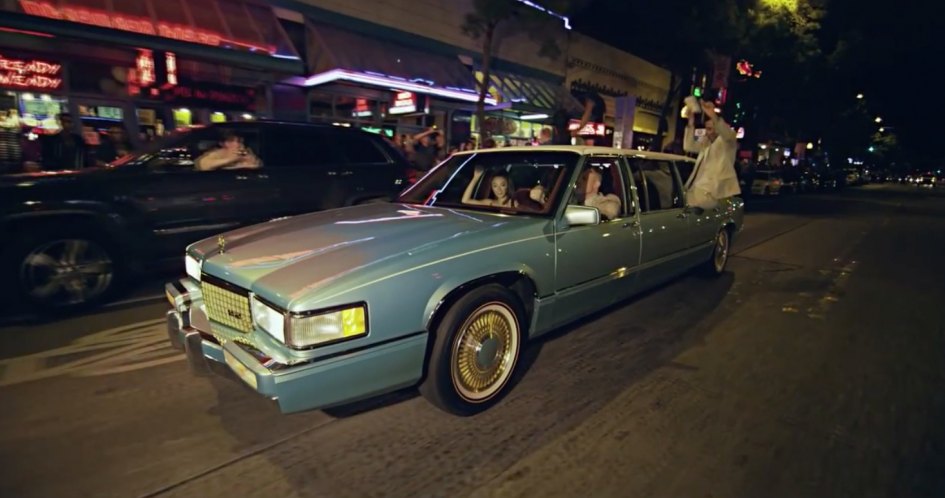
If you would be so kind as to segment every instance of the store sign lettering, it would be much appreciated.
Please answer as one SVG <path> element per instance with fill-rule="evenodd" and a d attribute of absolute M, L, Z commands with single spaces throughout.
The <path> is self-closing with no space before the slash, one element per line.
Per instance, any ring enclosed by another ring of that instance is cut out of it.
<path fill-rule="evenodd" d="M 52 90 L 59 89 L 62 85 L 61 71 L 62 65 L 39 60 L 24 60 L 9 58 L 0 53 L 0 86 L 16 88 Z"/>
<path fill-rule="evenodd" d="M 395 98 L 393 103 L 389 110 L 389 114 L 405 114 L 412 113 L 417 111 L 417 100 L 416 93 L 404 91 L 395 93 Z"/>
<path fill-rule="evenodd" d="M 596 123 L 590 122 L 585 124 L 583 128 L 578 133 L 578 135 L 585 135 L 606 136 L 606 125 L 602 123 Z M 580 121 L 573 119 L 569 121 L 569 130 L 573 131 L 578 129 L 580 126 Z"/>
<path fill-rule="evenodd" d="M 204 89 L 185 86 L 177 86 L 169 89 L 164 95 L 165 99 L 171 101 L 175 101 L 181 99 L 188 100 L 214 102 L 224 104 L 237 104 L 247 106 L 254 103 L 254 94 L 252 90 L 248 90 L 244 93 L 213 89 Z"/>
<path fill-rule="evenodd" d="M 225 39 L 218 33 L 212 31 L 166 22 L 153 22 L 151 19 L 81 7 L 66 6 L 60 7 L 48 2 L 29 0 L 20 0 L 21 7 L 27 14 L 54 19 L 93 25 L 101 27 L 173 39 L 186 42 L 217 46 L 228 44 L 240 45 L 247 48 L 275 53 L 275 47 L 260 47 L 245 43 Z"/>

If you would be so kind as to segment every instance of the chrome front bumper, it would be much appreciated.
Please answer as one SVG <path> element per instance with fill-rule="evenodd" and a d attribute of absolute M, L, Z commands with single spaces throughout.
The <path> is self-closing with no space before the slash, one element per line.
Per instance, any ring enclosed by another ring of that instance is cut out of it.
<path fill-rule="evenodd" d="M 167 334 L 172 346 L 184 352 L 192 371 L 200 377 L 214 373 L 237 378 L 263 396 L 276 401 L 283 413 L 340 405 L 409 386 L 415 384 L 421 378 L 427 346 L 427 334 L 416 333 L 380 344 L 331 355 L 302 364 L 270 366 L 256 353 L 233 341 L 218 343 L 211 333 L 211 325 L 204 310 L 199 285 L 188 279 L 166 284 L 166 297 L 173 308 L 167 314 Z"/>

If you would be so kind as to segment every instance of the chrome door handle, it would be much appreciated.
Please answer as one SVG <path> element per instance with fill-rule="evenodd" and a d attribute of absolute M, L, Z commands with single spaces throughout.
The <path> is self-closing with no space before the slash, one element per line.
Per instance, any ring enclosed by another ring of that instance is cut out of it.
<path fill-rule="evenodd" d="M 640 226 L 640 222 L 636 220 L 629 222 L 625 222 L 622 226 L 622 228 L 639 228 Z"/>

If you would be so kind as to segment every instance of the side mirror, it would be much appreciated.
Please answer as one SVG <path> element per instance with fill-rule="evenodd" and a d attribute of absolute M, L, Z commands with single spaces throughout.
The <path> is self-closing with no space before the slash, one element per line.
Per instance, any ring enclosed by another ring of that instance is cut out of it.
<path fill-rule="evenodd" d="M 600 213 L 597 208 L 568 204 L 564 214 L 565 219 L 570 226 L 595 225 L 600 224 Z"/>

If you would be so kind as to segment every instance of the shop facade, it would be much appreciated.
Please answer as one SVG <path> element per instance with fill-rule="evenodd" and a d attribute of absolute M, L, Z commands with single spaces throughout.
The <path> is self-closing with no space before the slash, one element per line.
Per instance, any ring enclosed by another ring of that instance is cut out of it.
<path fill-rule="evenodd" d="M 447 142 L 456 143 L 469 139 L 469 127 L 478 94 L 473 73 L 458 57 L 432 53 L 401 42 L 396 36 L 384 38 L 316 21 L 309 17 L 305 18 L 307 75 L 289 80 L 303 91 L 309 121 L 356 127 L 382 134 L 396 142 L 434 126 L 445 135 Z M 489 106 L 497 104 L 491 96 L 487 101 Z"/>
<path fill-rule="evenodd" d="M 0 0 L 0 122 L 8 134 L 17 129 L 21 135 L 21 153 L 28 155 L 34 136 L 59 132 L 58 114 L 67 113 L 74 117 L 71 132 L 79 133 L 92 149 L 111 130 L 121 130 L 132 147 L 138 147 L 173 130 L 217 122 L 254 119 L 271 113 L 273 85 L 283 77 L 303 72 L 302 62 L 287 38 L 271 8 L 265 4 L 235 0 L 176 1 L 172 0 L 113 1 L 65 0 L 58 1 Z"/>
<path fill-rule="evenodd" d="M 277 105 L 277 112 L 303 102 L 307 113 L 303 118 L 311 121 L 358 127 L 397 139 L 435 127 L 445 135 L 447 144 L 457 147 L 470 141 L 481 141 L 475 110 L 483 75 L 475 55 L 459 47 L 438 43 L 417 33 L 410 33 L 366 22 L 357 23 L 336 13 L 329 13 L 298 2 L 275 2 L 284 7 L 295 6 L 297 15 L 293 22 L 305 25 L 304 57 L 307 63 L 305 76 L 286 79 L 286 103 Z M 580 106 L 564 86 L 563 77 L 496 59 L 491 71 L 486 107 L 487 118 L 484 127 L 498 144 L 517 145 L 536 143 L 543 129 L 550 129 L 554 113 L 562 101 L 569 103 L 573 112 L 580 113 Z"/>
<path fill-rule="evenodd" d="M 599 144 L 612 145 L 617 126 L 622 125 L 632 135 L 625 147 L 638 147 L 656 140 L 660 112 L 669 87 L 670 75 L 668 71 L 640 58 L 573 31 L 567 18 L 548 12 L 551 17 L 550 32 L 562 53 L 557 58 L 541 57 L 539 44 L 527 35 L 507 28 L 499 33 L 492 60 L 493 75 L 489 79 L 489 95 L 496 103 L 489 105 L 486 127 L 499 143 L 519 144 L 533 142 L 543 128 L 570 126 L 570 119 L 581 116 L 585 101 L 589 98 L 595 101 L 593 115 L 588 124 L 595 130 L 602 124 L 606 131 L 604 136 L 587 136 Z M 476 76 L 475 89 L 481 80 L 479 42 L 463 34 L 462 25 L 466 14 L 473 10 L 472 0 L 385 0 L 383 9 L 370 8 L 363 3 L 344 0 L 273 0 L 274 4 L 304 12 L 306 17 L 346 28 L 370 38 L 414 48 L 426 53 L 434 63 L 455 66 L 456 57 Z M 668 131 L 658 140 L 672 142 L 678 106 L 674 106 L 668 116 Z M 619 102 L 632 103 L 633 111 L 618 114 Z M 466 115 L 454 114 L 463 124 L 473 119 L 470 105 Z"/>
<path fill-rule="evenodd" d="M 567 86 L 577 95 L 597 95 L 603 103 L 599 119 L 605 126 L 623 130 L 628 137 L 622 137 L 622 148 L 649 149 L 657 141 L 659 150 L 675 140 L 676 121 L 678 114 L 678 103 L 673 103 L 666 117 L 668 125 L 662 136 L 658 136 L 661 112 L 670 84 L 670 72 L 633 55 L 610 46 L 584 35 L 575 34 L 572 38 L 567 59 Z"/>
<path fill-rule="evenodd" d="M 670 80 L 668 72 L 636 57 L 569 30 L 566 18 L 554 34 L 563 53 L 559 58 L 537 57 L 539 48 L 525 33 L 505 33 L 492 61 L 489 81 L 484 81 L 477 43 L 460 33 L 463 16 L 472 7 L 469 0 L 459 0 L 444 12 L 440 3 L 427 0 L 390 0 L 384 12 L 367 12 L 363 3 L 325 0 L 0 0 L 0 51 L 7 69 L 0 72 L 0 121 L 41 133 L 56 132 L 56 113 L 68 112 L 80 118 L 75 130 L 92 143 L 108 129 L 119 124 L 138 146 L 175 129 L 217 122 L 264 118 L 319 122 L 357 127 L 396 139 L 436 126 L 453 146 L 479 140 L 475 111 L 479 85 L 488 85 L 484 130 L 500 145 L 536 144 L 544 131 L 580 128 L 578 144 L 588 140 L 598 145 L 615 145 L 619 127 L 633 132 L 620 146 L 640 147 L 657 138 L 659 108 Z M 583 128 L 578 120 L 588 99 L 594 100 L 594 112 Z M 438 23 L 429 23 L 429 13 L 438 13 Z"/>

